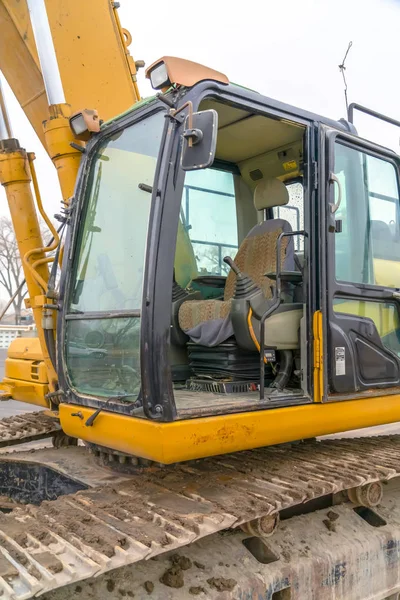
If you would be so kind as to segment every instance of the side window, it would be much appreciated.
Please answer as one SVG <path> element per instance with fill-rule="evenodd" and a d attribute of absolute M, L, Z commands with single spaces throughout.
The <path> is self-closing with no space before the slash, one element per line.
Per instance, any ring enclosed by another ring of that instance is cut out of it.
<path fill-rule="evenodd" d="M 238 236 L 237 217 L 233 173 L 214 169 L 207 169 L 203 171 L 193 171 L 186 174 L 181 207 L 181 225 L 189 238 L 193 251 L 198 275 L 226 275 L 229 269 L 222 259 L 228 255 L 234 258 L 238 249 Z M 178 255 L 175 262 L 177 268 Z"/>
<path fill-rule="evenodd" d="M 289 222 L 293 231 L 303 230 L 304 226 L 304 213 L 303 190 L 303 186 L 301 182 L 293 182 L 286 185 L 289 195 L 289 201 L 287 205 L 273 208 L 273 214 L 274 218 L 280 218 Z M 294 239 L 295 250 L 296 252 L 304 250 L 304 236 L 296 236 Z"/>
<path fill-rule="evenodd" d="M 374 256 L 378 258 L 390 257 L 392 243 L 399 242 L 399 194 L 397 180 L 395 170 L 392 164 L 367 155 L 369 207 L 371 223 L 373 224 L 372 237 L 375 241 Z M 388 244 L 386 253 L 384 244 Z"/>
<path fill-rule="evenodd" d="M 372 284 L 388 287 L 398 287 L 400 272 L 399 198 L 399 191 L 395 166 L 390 162 L 336 143 L 335 154 L 335 173 L 339 180 L 342 196 L 340 206 L 335 215 L 336 220 L 341 220 L 341 231 L 335 234 L 335 248 L 336 280 Z M 335 185 L 335 202 L 338 202 L 338 189 Z"/>

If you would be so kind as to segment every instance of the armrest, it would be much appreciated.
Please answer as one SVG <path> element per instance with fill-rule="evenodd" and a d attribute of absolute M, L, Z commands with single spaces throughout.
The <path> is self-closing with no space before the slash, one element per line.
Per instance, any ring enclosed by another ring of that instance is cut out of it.
<path fill-rule="evenodd" d="M 281 279 L 281 281 L 285 282 L 289 282 L 293 284 L 300 284 L 302 281 L 302 273 L 298 271 L 281 271 L 280 275 Z M 265 274 L 265 276 L 272 280 L 276 280 L 276 273 L 274 272 L 269 272 Z"/>
<path fill-rule="evenodd" d="M 214 275 L 206 275 L 200 276 L 192 280 L 192 283 L 199 285 L 203 285 L 208 287 L 219 288 L 224 288 L 226 281 L 226 277 L 217 275 L 213 276 Z"/>

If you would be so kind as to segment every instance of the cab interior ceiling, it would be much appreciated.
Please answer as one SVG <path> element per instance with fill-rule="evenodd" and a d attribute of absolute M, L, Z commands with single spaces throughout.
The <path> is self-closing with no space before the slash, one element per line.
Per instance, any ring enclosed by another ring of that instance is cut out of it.
<path fill-rule="evenodd" d="M 242 177 L 252 190 L 261 178 L 267 179 L 277 177 L 285 181 L 301 175 L 301 168 L 303 156 L 303 141 L 305 126 L 286 120 L 280 120 L 262 115 L 251 113 L 243 109 L 211 99 L 204 99 L 200 105 L 200 110 L 214 109 L 218 114 L 218 132 L 216 156 L 217 160 L 235 164 L 239 169 Z M 288 164 L 293 161 L 297 164 L 293 169 Z"/>

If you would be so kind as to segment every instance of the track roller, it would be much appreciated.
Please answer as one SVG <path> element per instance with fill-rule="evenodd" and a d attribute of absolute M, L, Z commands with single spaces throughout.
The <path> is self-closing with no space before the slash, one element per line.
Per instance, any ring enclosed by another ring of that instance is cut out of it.
<path fill-rule="evenodd" d="M 383 487 L 381 482 L 377 481 L 365 485 L 350 489 L 347 492 L 349 500 L 355 504 L 361 505 L 369 508 L 375 507 L 381 503 L 383 496 Z"/>
<path fill-rule="evenodd" d="M 239 527 L 246 533 L 257 537 L 266 538 L 272 536 L 276 530 L 279 524 L 280 520 L 279 512 L 273 515 L 267 516 L 263 516 L 243 524 Z"/>

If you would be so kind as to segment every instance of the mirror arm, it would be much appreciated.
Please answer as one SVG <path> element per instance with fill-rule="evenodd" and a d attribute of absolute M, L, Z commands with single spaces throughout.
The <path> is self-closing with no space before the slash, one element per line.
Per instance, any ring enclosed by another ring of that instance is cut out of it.
<path fill-rule="evenodd" d="M 184 137 L 188 138 L 188 145 L 190 148 L 194 144 L 198 143 L 202 138 L 202 132 L 197 129 L 193 129 L 193 105 L 192 101 L 187 101 L 178 109 L 171 109 L 170 113 L 170 117 L 176 119 L 177 115 L 186 108 L 188 108 L 188 129 L 184 133 Z M 199 133 L 201 133 L 201 137 L 197 137 Z"/>
<path fill-rule="evenodd" d="M 196 129 L 191 128 L 184 131 L 183 136 L 184 138 L 188 139 L 188 143 L 189 147 L 192 147 L 192 145 L 195 145 L 202 141 L 203 137 L 203 132 L 199 129 L 194 128 Z"/>

